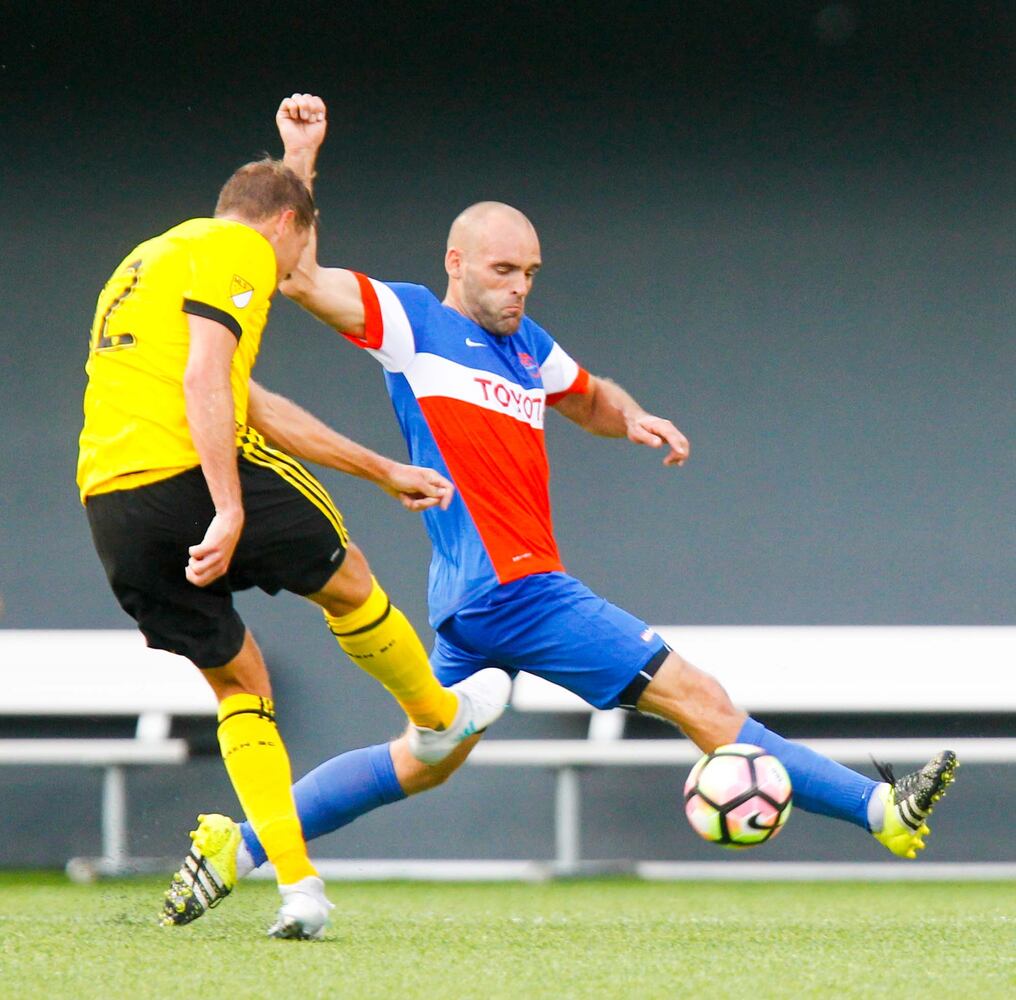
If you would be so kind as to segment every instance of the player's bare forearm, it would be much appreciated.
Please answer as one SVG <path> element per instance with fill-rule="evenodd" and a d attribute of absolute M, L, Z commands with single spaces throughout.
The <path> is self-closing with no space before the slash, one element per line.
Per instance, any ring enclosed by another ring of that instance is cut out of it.
<path fill-rule="evenodd" d="M 340 434 L 294 402 L 252 381 L 250 385 L 249 421 L 271 444 L 296 457 L 375 482 L 385 479 L 393 462 Z"/>
<path fill-rule="evenodd" d="M 670 421 L 649 414 L 621 387 L 605 377 L 590 376 L 588 392 L 567 395 L 554 404 L 557 410 L 590 433 L 607 437 L 626 437 L 633 442 L 655 448 L 668 445 L 668 452 L 663 461 L 663 465 L 682 465 L 690 454 L 690 445 L 686 438 Z"/>
<path fill-rule="evenodd" d="M 234 401 L 229 383 L 208 379 L 191 379 L 185 390 L 187 416 L 190 432 L 204 472 L 215 507 L 219 510 L 241 507 L 241 503 L 236 464 L 234 418 Z"/>
<path fill-rule="evenodd" d="M 250 422 L 271 444 L 299 458 L 368 480 L 399 500 L 409 510 L 423 510 L 436 505 L 446 510 L 454 491 L 453 485 L 436 471 L 396 462 L 366 448 L 335 431 L 294 402 L 251 381 L 248 413 Z"/>
<path fill-rule="evenodd" d="M 603 377 L 590 376 L 587 392 L 570 394 L 558 401 L 557 409 L 588 432 L 605 437 L 626 437 L 628 420 L 645 412 L 627 392 L 614 382 Z"/>
<path fill-rule="evenodd" d="M 189 547 L 189 560 L 185 570 L 187 580 L 198 586 L 205 586 L 226 573 L 243 529 L 244 515 L 236 454 L 234 401 L 230 379 L 231 360 L 236 348 L 236 339 L 228 329 L 215 321 L 191 315 L 188 319 L 190 334 L 190 348 L 183 383 L 186 415 L 190 432 L 215 509 L 215 513 L 202 538 Z"/>
<path fill-rule="evenodd" d="M 234 410 L 234 403 L 230 385 L 194 380 L 185 392 L 188 425 L 215 508 L 218 513 L 242 513 L 242 501 L 237 467 Z"/>
<path fill-rule="evenodd" d="M 220 512 L 243 511 L 237 466 L 234 403 L 230 379 L 231 360 L 236 347 L 236 337 L 222 325 L 203 317 L 187 316 L 192 339 L 183 385 L 187 418 L 190 431 L 215 508 Z"/>
<path fill-rule="evenodd" d="M 347 334 L 360 335 L 364 330 L 364 311 L 358 283 L 350 271 L 339 268 L 322 268 L 317 261 L 317 232 L 315 228 L 297 267 L 279 287 L 283 293 L 332 328 Z M 284 147 L 284 161 L 311 190 L 317 155 L 327 130 L 327 114 L 324 102 L 315 95 L 295 94 L 281 102 L 276 120 Z"/>
<path fill-rule="evenodd" d="M 312 191 L 317 156 L 327 130 L 327 114 L 324 102 L 315 95 L 297 93 L 282 101 L 276 115 L 276 122 L 284 148 L 284 163 L 297 174 Z"/>

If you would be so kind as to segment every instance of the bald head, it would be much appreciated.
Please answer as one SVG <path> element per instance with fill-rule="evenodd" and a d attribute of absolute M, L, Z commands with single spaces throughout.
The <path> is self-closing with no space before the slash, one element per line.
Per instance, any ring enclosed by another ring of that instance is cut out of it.
<path fill-rule="evenodd" d="M 453 222 L 449 232 L 445 264 L 450 281 L 444 302 L 492 333 L 506 335 L 516 332 L 524 314 L 525 302 L 535 274 L 541 264 L 539 240 L 533 225 L 523 213 L 509 205 L 494 201 L 483 201 L 467 207 Z"/>
<path fill-rule="evenodd" d="M 448 248 L 472 249 L 492 236 L 514 231 L 538 241 L 535 229 L 527 217 L 517 209 L 505 203 L 494 201 L 484 201 L 473 204 L 460 213 L 450 227 L 447 244 Z"/>

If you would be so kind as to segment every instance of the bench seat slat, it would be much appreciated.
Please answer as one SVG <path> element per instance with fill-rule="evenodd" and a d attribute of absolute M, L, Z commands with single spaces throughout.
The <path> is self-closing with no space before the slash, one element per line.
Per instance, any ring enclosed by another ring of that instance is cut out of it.
<path fill-rule="evenodd" d="M 189 758 L 186 740 L 174 739 L 149 743 L 131 739 L 0 739 L 0 764 L 15 765 L 64 765 L 97 766 L 155 764 L 181 764 Z"/>
<path fill-rule="evenodd" d="M 681 739 L 661 739 L 600 742 L 577 740 L 522 740 L 483 740 L 475 747 L 468 758 L 469 763 L 480 766 L 539 766 L 552 768 L 571 766 L 646 766 L 691 765 L 701 756 L 701 751 L 688 741 Z M 1016 762 L 1016 739 L 942 738 L 911 739 L 805 739 L 798 741 L 842 763 L 870 763 L 870 755 L 891 761 L 924 761 L 941 749 L 954 749 L 962 763 L 993 762 Z"/>
<path fill-rule="evenodd" d="M 83 716 L 136 715 L 147 712 L 160 712 L 172 715 L 216 715 L 216 698 L 198 670 L 185 658 L 160 650 L 149 649 L 140 633 L 133 630 L 0 630 L 0 682 L 4 694 L 0 700 L 0 715 Z"/>

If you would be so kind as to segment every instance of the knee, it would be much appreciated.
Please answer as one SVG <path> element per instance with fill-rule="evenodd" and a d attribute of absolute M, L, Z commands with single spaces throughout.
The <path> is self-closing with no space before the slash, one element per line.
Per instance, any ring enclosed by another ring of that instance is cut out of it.
<path fill-rule="evenodd" d="M 261 697 L 272 698 L 272 691 L 268 671 L 259 647 L 248 629 L 245 633 L 243 645 L 235 657 L 223 666 L 202 669 L 201 673 L 212 689 L 219 703 L 228 697 L 239 694 L 249 694 Z"/>
<path fill-rule="evenodd" d="M 331 616 L 338 617 L 349 614 L 362 606 L 368 599 L 373 591 L 375 584 L 369 565 L 362 551 L 355 544 L 350 543 L 341 567 L 328 582 L 323 590 L 312 598 Z"/>
<path fill-rule="evenodd" d="M 671 651 L 657 673 L 648 685 L 639 700 L 637 707 L 640 711 L 669 717 L 674 708 L 685 707 L 694 711 L 737 712 L 726 691 L 716 678 L 687 661 L 675 652 Z"/>

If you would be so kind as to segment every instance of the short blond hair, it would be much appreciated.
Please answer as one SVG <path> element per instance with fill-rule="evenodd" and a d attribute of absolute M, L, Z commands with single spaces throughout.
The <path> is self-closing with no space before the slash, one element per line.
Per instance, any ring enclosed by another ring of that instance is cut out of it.
<path fill-rule="evenodd" d="M 281 161 L 267 157 L 241 166 L 227 181 L 220 192 L 215 210 L 215 216 L 236 216 L 252 222 L 259 222 L 287 209 L 294 210 L 296 226 L 308 230 L 315 222 L 315 205 L 311 193 L 297 175 Z"/>

